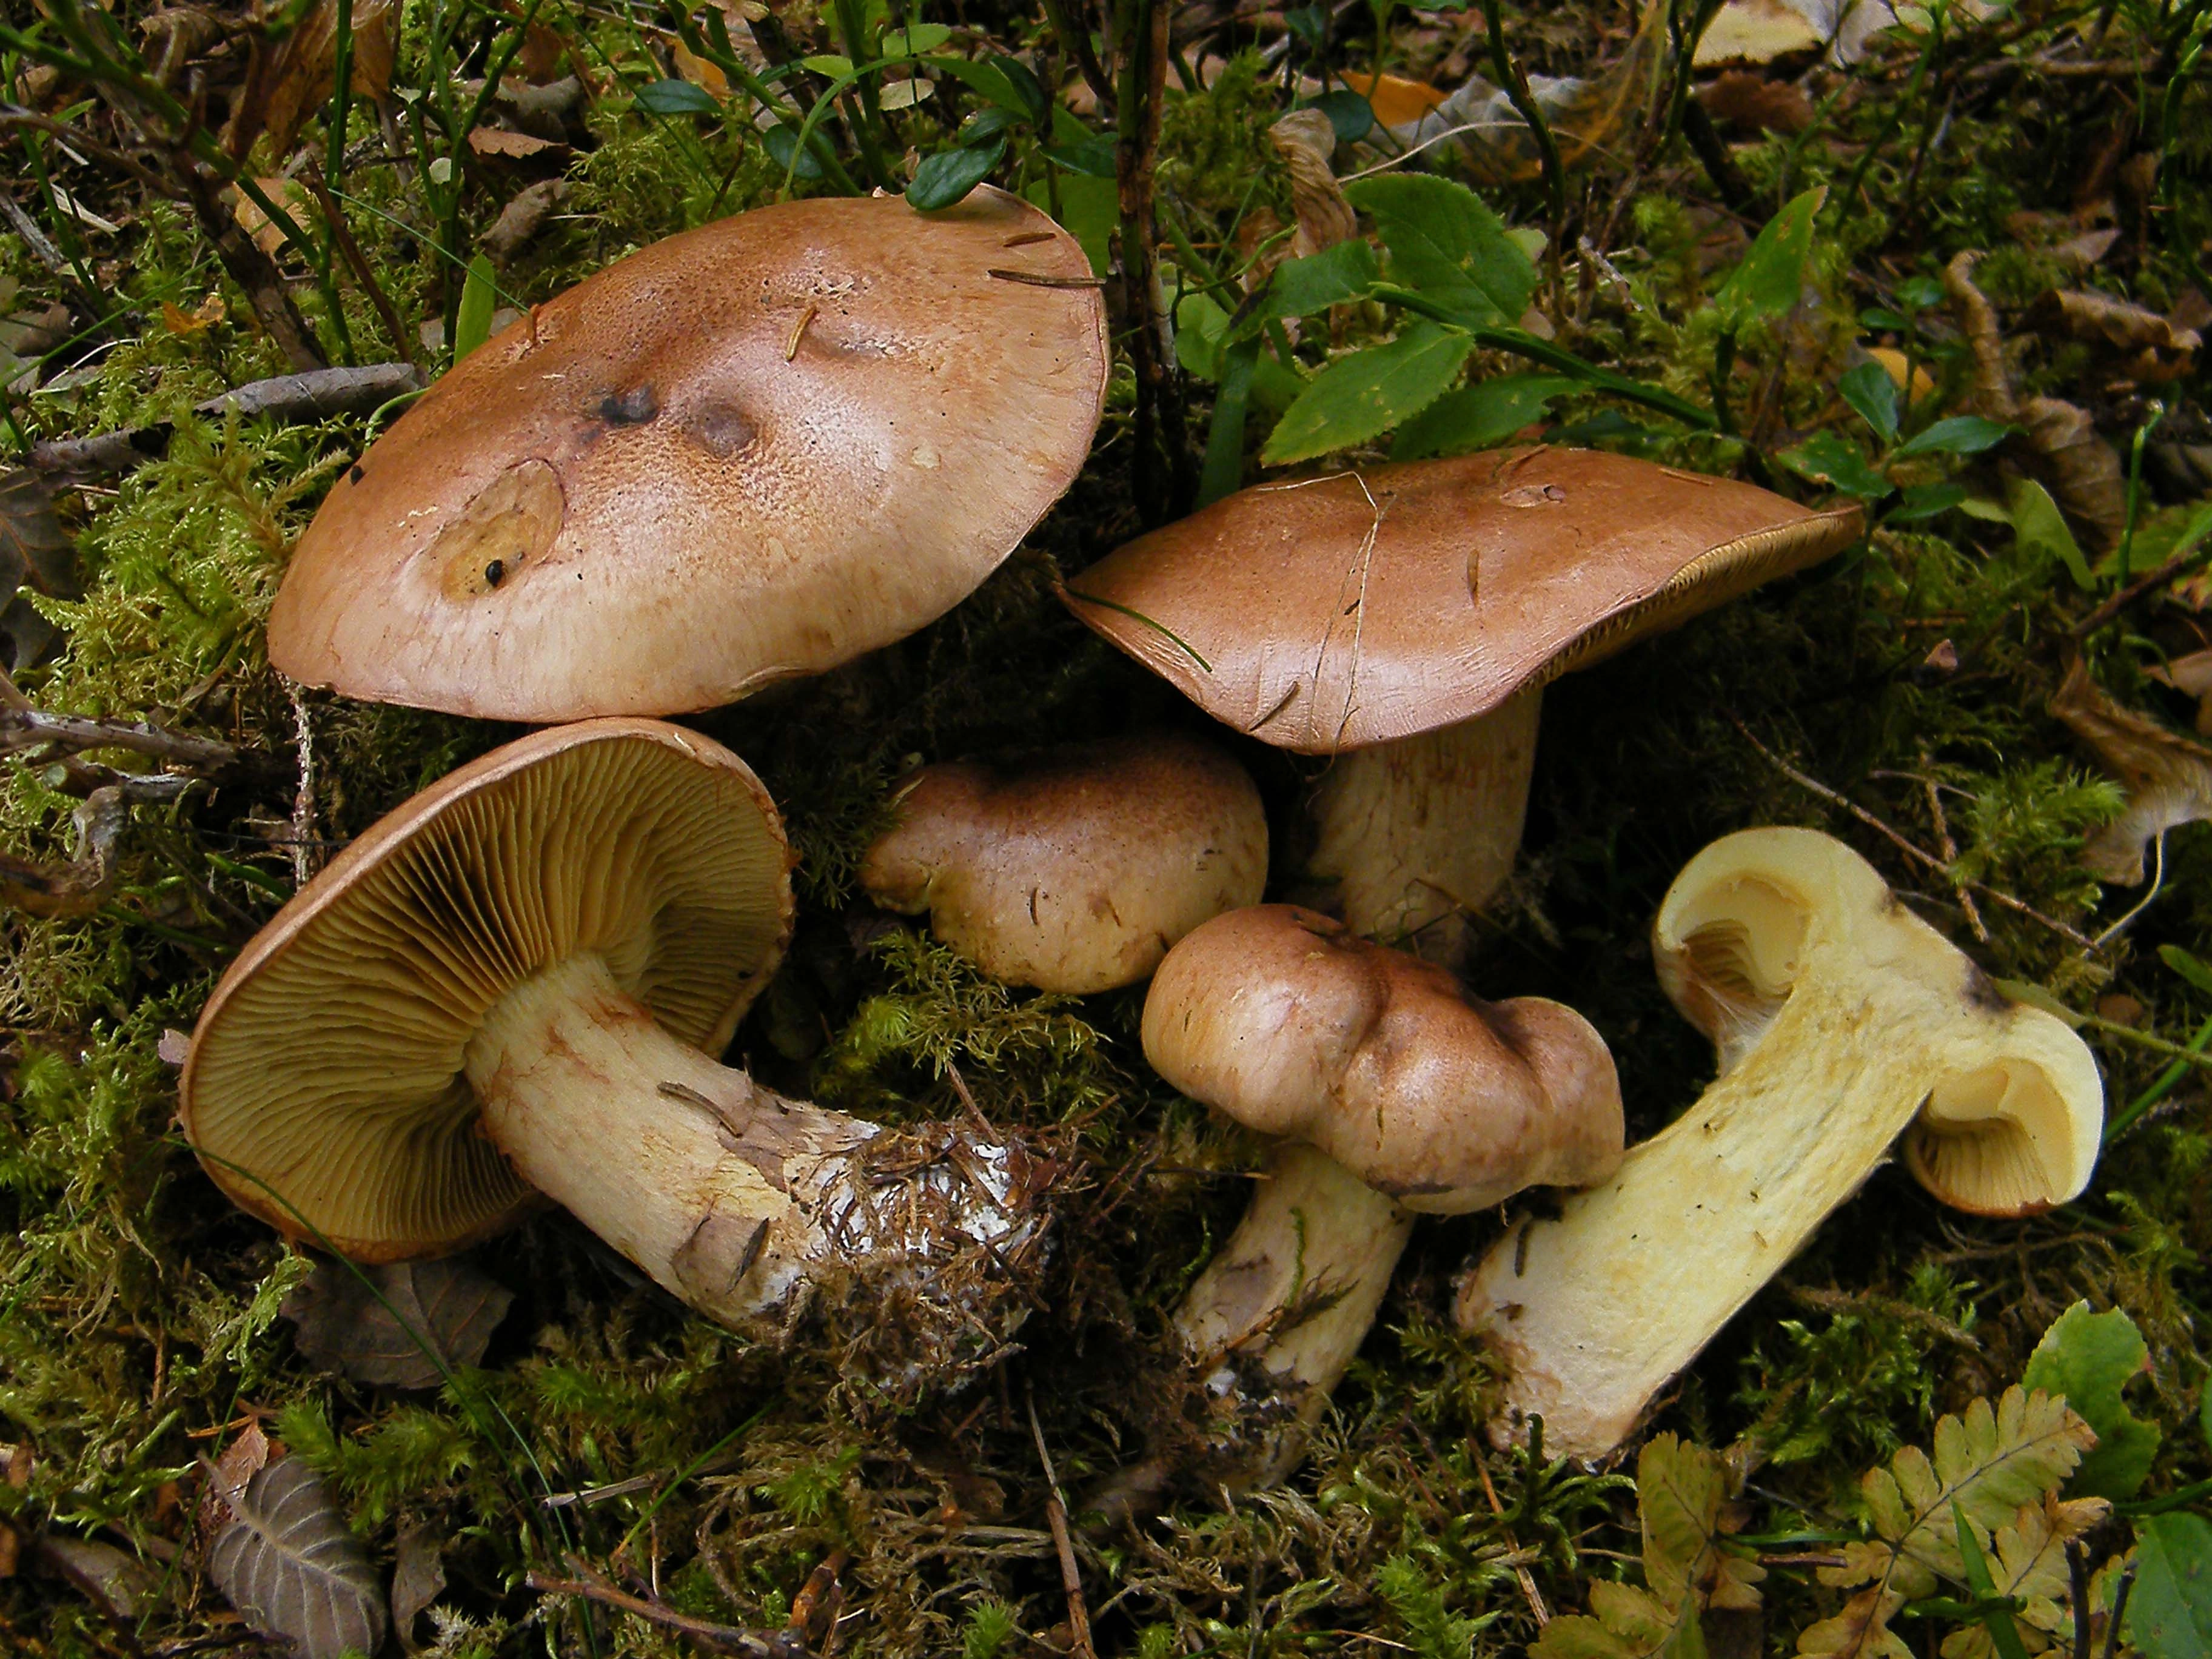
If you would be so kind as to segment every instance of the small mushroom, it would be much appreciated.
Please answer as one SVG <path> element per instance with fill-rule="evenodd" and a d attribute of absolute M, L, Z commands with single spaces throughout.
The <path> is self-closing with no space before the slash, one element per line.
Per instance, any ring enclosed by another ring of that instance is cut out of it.
<path fill-rule="evenodd" d="M 1267 830 L 1259 794 L 1243 769 L 1213 746 L 1181 735 L 1152 734 L 921 768 L 900 791 L 898 825 L 871 847 L 860 872 L 864 887 L 880 905 L 908 914 L 928 910 L 935 936 L 1003 982 L 1082 995 L 1139 981 L 1152 973 L 1170 945 L 1213 915 L 1258 902 L 1267 872 Z"/>
<path fill-rule="evenodd" d="M 1445 969 L 1364 939 L 1328 917 L 1292 905 L 1264 905 L 1230 913 L 1196 929 L 1169 954 L 1152 984 L 1141 1025 L 1146 1060 L 1172 1085 L 1277 1143 L 1245 1218 L 1192 1286 L 1175 1318 L 1176 1329 L 1216 1394 L 1234 1396 L 1244 1443 L 1228 1450 L 1223 1478 L 1234 1487 L 1273 1484 L 1296 1465 L 1310 1429 L 1370 1327 L 1417 1212 L 1455 1214 L 1491 1206 L 1531 1185 L 1581 1186 L 1608 1176 L 1623 1154 L 1623 1111 L 1612 1058 L 1599 1035 L 1572 1009 L 1538 998 L 1487 1004 L 1469 997 Z"/>
<path fill-rule="evenodd" d="M 1861 533 L 1856 507 L 1815 513 L 1758 488 L 1599 452 L 1545 447 L 1389 465 L 1245 489 L 1122 547 L 1069 582 L 1066 596 L 1079 618 L 1235 729 L 1296 752 L 1334 757 L 1309 804 L 1316 839 L 1304 873 L 1336 885 L 1340 912 L 1354 930 L 1449 963 L 1462 954 L 1468 915 L 1480 909 L 1510 872 L 1522 837 L 1542 685 L 1632 642 L 1844 550 Z"/>
<path fill-rule="evenodd" d="M 1079 471 L 1103 406 L 1108 362 L 1101 301 L 1077 240 L 1021 199 L 985 185 L 949 210 L 923 215 L 896 197 L 793 201 L 738 215 L 648 246 L 533 310 L 446 374 L 337 484 L 295 550 L 268 623 L 270 661 L 292 678 L 354 696 L 495 719 L 548 723 L 601 714 L 661 714 L 723 705 L 781 678 L 820 672 L 910 634 L 959 603 L 997 567 Z"/>
<path fill-rule="evenodd" d="M 2005 998 L 1971 961 L 1903 906 L 1869 865 L 1841 842 L 1810 830 L 1771 827 L 1725 836 L 1694 857 L 1668 890 L 1653 929 L 1660 980 L 1678 1008 L 1716 1043 L 1720 1074 L 1682 1118 L 1630 1151 L 1611 1182 L 1567 1200 L 1556 1218 L 1525 1221 L 1489 1252 L 1461 1289 L 1456 1314 L 1462 1326 L 1486 1328 L 1513 1368 L 1500 1437 L 1540 1413 L 1548 1447 L 1595 1457 L 1627 1437 L 1655 1392 L 1684 1367 L 1878 1166 L 1902 1133 L 1907 1168 L 1942 1201 L 1985 1215 L 2026 1216 L 2071 1199 L 2086 1187 L 2100 1144 L 2103 1087 L 2089 1050 L 2059 1018 Z"/>
<path fill-rule="evenodd" d="M 1041 1231 L 1019 1150 L 948 1131 L 910 1138 L 772 1092 L 712 1059 L 781 959 L 792 922 L 788 849 L 773 802 L 742 760 L 699 735 L 652 721 L 616 719 L 543 730 L 461 768 L 372 827 L 286 906 L 226 973 L 199 1019 L 180 1085 L 184 1131 L 217 1185 L 280 1231 L 368 1263 L 438 1255 L 499 1230 L 549 1197 L 697 1311 L 731 1322 L 781 1306 L 826 1273 L 939 1308 L 950 1354 L 978 1323 L 947 1266 L 957 1257 L 1019 1258 Z M 924 1330 L 908 1352 L 932 1351 Z"/>

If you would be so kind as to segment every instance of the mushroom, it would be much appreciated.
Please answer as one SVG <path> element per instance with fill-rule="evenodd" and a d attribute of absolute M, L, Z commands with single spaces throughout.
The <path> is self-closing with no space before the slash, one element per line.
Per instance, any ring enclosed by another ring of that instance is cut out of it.
<path fill-rule="evenodd" d="M 281 1231 L 367 1263 L 440 1255 L 501 1229 L 550 1197 L 694 1310 L 731 1322 L 783 1305 L 825 1275 L 939 1301 L 948 1344 L 969 1343 L 976 1322 L 948 1269 L 957 1257 L 1018 1258 L 1039 1231 L 1020 1151 L 947 1131 L 915 1139 L 777 1095 L 712 1060 L 781 958 L 793 921 L 787 845 L 772 800 L 741 759 L 696 734 L 652 721 L 617 718 L 542 730 L 462 767 L 373 826 L 283 908 L 226 973 L 198 1020 L 179 1090 L 185 1135 L 221 1188 Z"/>
<path fill-rule="evenodd" d="M 1170 946 L 1212 915 L 1259 901 L 1267 875 L 1268 833 L 1259 794 L 1243 769 L 1213 746 L 1182 735 L 1150 734 L 920 769 L 898 793 L 899 823 L 871 846 L 860 871 L 863 886 L 881 906 L 912 915 L 927 909 L 935 936 L 1001 981 L 1081 995 L 1137 982 L 1152 974 Z"/>
<path fill-rule="evenodd" d="M 1553 678 L 1844 549 L 1861 533 L 1856 507 L 1816 513 L 1752 486 L 1594 451 L 1534 447 L 1397 465 L 1247 489 L 1122 547 L 1069 583 L 1066 597 L 1080 619 L 1237 730 L 1300 753 L 1334 757 L 1310 802 L 1315 839 L 1305 874 L 1336 884 L 1340 912 L 1354 930 L 1453 962 L 1464 950 L 1468 921 L 1508 875 L 1522 834 L 1541 687 Z"/>
<path fill-rule="evenodd" d="M 599 714 L 661 714 L 723 705 L 783 678 L 819 672 L 915 631 L 967 596 L 995 568 L 1078 474 L 1102 410 L 1108 359 L 1100 298 L 1076 240 L 1018 198 L 982 186 L 952 210 L 923 215 L 898 198 L 793 201 L 731 217 L 641 249 L 533 311 L 446 374 L 337 484 L 295 550 L 268 623 L 270 661 L 292 678 L 354 696 L 495 719 L 546 723 Z"/>
<path fill-rule="evenodd" d="M 1875 1169 L 1902 1132 L 1908 1169 L 1943 1202 L 1990 1216 L 2029 1215 L 2074 1197 L 2086 1187 L 2100 1144 L 2103 1085 L 2089 1051 L 2063 1021 L 2010 1000 L 1940 933 L 1909 912 L 1869 865 L 1844 844 L 1811 830 L 1770 827 L 1725 836 L 1695 856 L 1670 886 L 1653 927 L 1660 981 L 1680 1011 L 1715 1042 L 1720 1073 L 1684 1117 L 1630 1151 L 1612 1181 L 1568 1200 L 1554 1218 L 1528 1220 L 1496 1244 L 1462 1285 L 1455 1310 L 1462 1326 L 1486 1328 L 1512 1366 L 1500 1437 L 1540 1413 L 1549 1447 L 1595 1457 L 1626 1438 L 1654 1393 L 1685 1366 Z"/>
<path fill-rule="evenodd" d="M 1601 1036 L 1572 1009 L 1535 997 L 1492 1004 L 1473 1000 L 1443 969 L 1373 943 L 1313 910 L 1276 903 L 1234 911 L 1198 927 L 1166 956 L 1147 995 L 1141 1035 L 1147 1061 L 1172 1085 L 1276 1142 L 1256 1195 L 1238 1229 L 1193 1285 L 1175 1317 L 1176 1330 L 1216 1395 L 1234 1396 L 1240 1442 L 1226 1455 L 1231 1486 L 1265 1486 L 1284 1477 L 1370 1324 L 1417 1212 L 1455 1214 L 1493 1205 L 1531 1185 L 1581 1186 L 1608 1176 L 1623 1155 L 1623 1113 L 1613 1060 Z"/>

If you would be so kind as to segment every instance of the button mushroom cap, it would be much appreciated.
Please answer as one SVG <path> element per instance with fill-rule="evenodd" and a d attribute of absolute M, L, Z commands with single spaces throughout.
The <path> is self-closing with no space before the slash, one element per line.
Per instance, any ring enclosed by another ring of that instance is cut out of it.
<path fill-rule="evenodd" d="M 1161 965 L 1146 1006 L 1141 1036 L 1148 1060 L 1166 1081 L 1258 1133 L 1310 1145 L 1409 1211 L 1456 1214 L 1491 1206 L 1531 1185 L 1583 1186 L 1609 1176 L 1620 1160 L 1626 1132 L 1616 1074 L 1604 1042 L 1580 1015 L 1558 1003 L 1530 997 L 1491 1005 L 1469 997 L 1445 969 L 1353 935 L 1343 924 L 1297 906 L 1271 904 L 1231 912 L 1193 932 Z"/>
<path fill-rule="evenodd" d="M 1246 1218 L 1191 1287 L 1174 1319 L 1180 1339 L 1216 1392 L 1236 1396 L 1240 1422 L 1212 1479 L 1236 1489 L 1272 1484 L 1296 1465 L 1310 1429 L 1368 1330 L 1418 1210 L 1450 1213 L 1491 1205 L 1531 1184 L 1601 1181 L 1619 1164 L 1625 1132 L 1617 1078 L 1602 1039 L 1571 1010 L 1534 998 L 1486 1005 L 1467 997 L 1443 970 L 1358 938 L 1329 918 L 1294 906 L 1266 905 L 1228 914 L 1196 929 L 1168 954 L 1149 990 L 1141 1030 L 1146 1059 L 1174 1086 L 1278 1141 Z"/>
<path fill-rule="evenodd" d="M 921 769 L 899 793 L 897 825 L 872 845 L 860 867 L 861 884 L 880 905 L 910 914 L 927 909 L 935 936 L 1003 982 L 1082 995 L 1139 981 L 1153 971 L 1170 946 L 1211 916 L 1258 902 L 1267 877 L 1268 831 L 1258 793 L 1240 765 L 1211 744 L 1180 734 L 1154 733 Z"/>
<path fill-rule="evenodd" d="M 641 249 L 539 307 L 447 374 L 337 484 L 295 550 L 268 624 L 271 662 L 293 678 L 358 696 L 489 718 L 550 722 L 600 714 L 656 714 L 721 706 L 781 678 L 818 672 L 913 632 L 952 607 L 991 573 L 1078 474 L 1102 410 L 1108 360 L 1101 303 L 1079 246 L 1042 212 L 988 185 L 944 213 L 920 214 L 898 198 L 788 202 L 732 217 Z"/>
<path fill-rule="evenodd" d="M 1497 1434 L 1510 1440 L 1528 1415 L 1543 1416 L 1547 1445 L 1595 1457 L 1626 1438 L 1651 1397 L 1780 1269 L 1905 1137 L 1908 1168 L 1940 1198 L 1987 1214 L 2027 1215 L 2084 1190 L 2100 1146 L 2104 1093 L 2094 1061 L 2077 1035 L 2049 1012 L 2008 1000 L 1972 961 L 1905 907 L 1869 865 L 1838 841 L 1807 829 L 1771 828 L 1725 836 L 1692 859 L 1669 889 L 1653 929 L 1659 976 L 1677 1006 L 1716 1042 L 1720 1074 L 1681 1118 L 1630 1151 L 1613 1179 L 1567 1200 L 1555 1218 L 1526 1222 L 1499 1242 L 1462 1284 L 1456 1312 L 1462 1325 L 1486 1328 L 1513 1368 Z"/>
<path fill-rule="evenodd" d="M 948 1345 L 989 1334 L 945 1264 L 970 1247 L 994 1264 L 1019 1255 L 1038 1233 L 1018 1148 L 982 1141 L 926 1146 L 766 1090 L 711 1059 L 781 957 L 792 920 L 788 848 L 771 799 L 741 760 L 703 737 L 654 721 L 614 718 L 542 730 L 461 768 L 371 828 L 289 903 L 230 968 L 200 1017 L 179 1088 L 185 1134 L 218 1186 L 280 1230 L 367 1262 L 437 1255 L 499 1229 L 543 1196 L 556 1200 L 672 1292 L 708 1316 L 733 1322 L 783 1304 L 832 1267 L 840 1283 L 899 1289 L 921 1326 L 935 1296 Z"/>
<path fill-rule="evenodd" d="M 1861 533 L 1856 507 L 1818 513 L 1755 487 L 1600 452 L 1540 447 L 1376 467 L 1324 478 L 1250 487 L 1124 546 L 1067 583 L 1066 600 L 1081 620 L 1234 729 L 1297 752 L 1337 756 L 1310 802 L 1316 842 L 1306 873 L 1337 884 L 1342 915 L 1357 930 L 1449 961 L 1464 945 L 1463 915 L 1480 908 L 1510 871 L 1521 837 L 1542 686 L 1553 678 L 1848 547 Z"/>

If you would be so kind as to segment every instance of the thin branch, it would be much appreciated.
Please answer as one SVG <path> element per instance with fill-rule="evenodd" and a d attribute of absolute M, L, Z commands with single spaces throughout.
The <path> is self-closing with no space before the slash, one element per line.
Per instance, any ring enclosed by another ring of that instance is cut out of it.
<path fill-rule="evenodd" d="M 567 1562 L 574 1577 L 563 1579 L 531 1571 L 525 1580 L 528 1587 L 544 1594 L 574 1595 L 628 1613 L 685 1636 L 714 1651 L 740 1655 L 743 1659 L 811 1659 L 811 1650 L 785 1632 L 762 1632 L 719 1625 L 687 1615 L 659 1601 L 641 1598 L 621 1590 L 572 1554 Z"/>
<path fill-rule="evenodd" d="M 2181 550 L 2147 574 L 2128 584 L 2100 604 L 2069 631 L 2069 639 L 2079 643 L 2112 620 L 2145 594 L 2184 574 L 2191 567 L 2212 556 L 2212 544 L 2201 544 Z"/>
<path fill-rule="evenodd" d="M 90 749 L 118 749 L 207 771 L 228 770 L 241 763 L 241 751 L 227 744 L 173 732 L 149 723 L 51 714 L 27 708 L 0 709 L 0 756 L 12 755 L 47 744 L 68 753 Z"/>
<path fill-rule="evenodd" d="M 1028 1416 L 1048 1484 L 1046 1515 L 1060 1568 L 1067 1607 L 1072 1659 L 1097 1659 L 1083 1590 L 1079 1564 L 1074 1553 L 1064 1498 L 1035 1407 L 1033 1391 L 1025 1391 Z"/>

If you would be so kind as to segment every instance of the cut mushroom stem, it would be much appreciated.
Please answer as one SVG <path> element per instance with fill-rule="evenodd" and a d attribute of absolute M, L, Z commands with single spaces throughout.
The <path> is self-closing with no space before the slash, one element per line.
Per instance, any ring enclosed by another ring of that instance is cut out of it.
<path fill-rule="evenodd" d="M 1522 837 L 1534 758 L 1541 689 L 1532 686 L 1480 716 L 1336 757 L 1315 787 L 1308 808 L 1316 836 L 1305 874 L 1335 884 L 1336 906 L 1354 932 L 1406 947 L 1429 960 L 1455 963 L 1465 956 L 1473 921 L 1510 875 Z"/>
<path fill-rule="evenodd" d="M 1486 1328 L 1513 1368 L 1498 1437 L 1517 1438 L 1526 1418 L 1540 1413 L 1555 1450 L 1595 1457 L 1626 1438 L 1650 1400 L 1863 1182 L 1902 1132 L 1911 1171 L 1943 1201 L 1984 1214 L 2027 1215 L 2072 1198 L 2086 1186 L 2100 1143 L 2103 1088 L 2089 1051 L 2061 1020 L 2005 998 L 1971 961 L 1902 906 L 1872 867 L 1841 843 L 1810 830 L 1764 829 L 1728 836 L 1698 854 L 1671 886 L 1654 927 L 1655 955 L 1668 994 L 1719 1050 L 1720 1075 L 1682 1119 L 1630 1152 L 1612 1181 L 1567 1200 L 1557 1218 L 1525 1222 L 1494 1246 L 1462 1288 L 1457 1311 L 1462 1325 Z"/>

